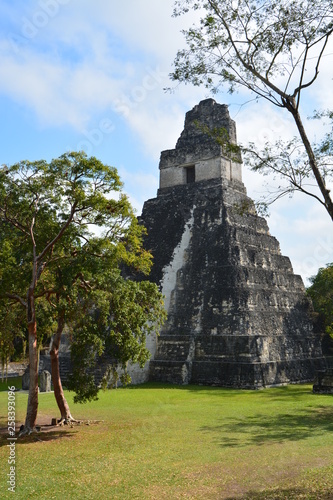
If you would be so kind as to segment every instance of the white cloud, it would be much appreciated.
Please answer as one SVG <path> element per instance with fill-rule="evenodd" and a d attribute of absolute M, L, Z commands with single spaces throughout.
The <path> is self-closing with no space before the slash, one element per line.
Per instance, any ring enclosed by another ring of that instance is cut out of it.
<path fill-rule="evenodd" d="M 184 126 L 185 113 L 201 100 L 203 94 L 199 95 L 198 89 L 186 97 L 172 95 L 163 93 L 162 89 L 157 89 L 154 91 L 148 92 L 145 101 L 132 106 L 128 114 L 127 119 L 129 125 L 140 139 L 145 150 L 152 159 L 158 161 L 161 150 L 174 148 Z"/>
<path fill-rule="evenodd" d="M 155 175 L 147 173 L 143 171 L 135 172 L 130 171 L 123 166 L 119 166 L 118 170 L 121 179 L 124 184 L 124 191 L 129 197 L 131 203 L 139 215 L 141 213 L 144 202 L 149 199 L 155 197 L 158 185 L 158 171 Z"/>
<path fill-rule="evenodd" d="M 59 3 L 57 12 L 48 15 L 44 24 L 40 12 L 45 13 L 46 0 L 27 0 L 9 7 L 7 3 L 4 13 L 11 28 L 0 42 L 1 65 L 0 70 L 0 93 L 31 110 L 45 128 L 70 126 L 80 133 L 94 129 L 103 116 L 112 120 L 122 119 L 135 134 L 147 155 L 156 162 L 156 174 L 152 175 L 139 168 L 140 173 L 131 174 L 132 166 L 125 165 L 119 170 L 133 204 L 140 211 L 144 200 L 155 195 L 158 182 L 158 160 L 161 150 L 173 148 L 183 128 L 184 114 L 208 94 L 204 89 L 180 85 L 173 94 L 164 94 L 163 87 L 172 85 L 168 77 L 176 52 L 184 43 L 180 30 L 198 18 L 198 13 L 175 19 L 171 18 L 174 1 L 130 0 L 123 2 L 106 2 L 102 0 L 71 0 L 65 1 L 49 0 L 49 4 Z M 296 270 L 306 276 L 305 259 L 318 254 L 316 245 L 330 230 L 331 222 L 323 216 L 324 209 L 307 200 L 300 202 L 296 199 L 284 200 L 272 208 L 269 222 L 272 232 L 280 239 L 283 253 L 290 254 Z M 234 103 L 242 104 L 249 98 L 242 94 L 230 96 L 220 94 L 216 100 L 230 105 L 230 113 L 237 123 L 239 142 L 252 141 L 259 145 L 270 139 L 291 137 L 297 133 L 286 111 L 281 114 L 278 109 L 262 100 L 239 108 Z M 320 76 L 314 87 L 305 92 L 311 99 L 302 101 L 304 117 L 313 108 L 333 107 L 332 86 L 333 41 L 322 63 Z M 264 177 L 247 171 L 244 165 L 244 180 L 250 196 L 257 199 L 263 188 Z M 318 134 L 318 123 L 313 121 L 306 124 L 312 137 Z M 30 24 L 31 36 L 27 36 Z"/>
<path fill-rule="evenodd" d="M 286 198 L 273 206 L 271 216 L 268 220 L 271 234 L 278 238 L 281 246 L 282 254 L 287 255 L 291 260 L 295 273 L 300 274 L 303 278 L 306 284 L 308 284 L 308 278 L 317 273 L 319 267 L 325 267 L 326 264 L 333 261 L 333 239 L 332 222 L 329 216 L 323 207 L 316 201 L 309 197 L 299 193 L 291 199 Z"/>
<path fill-rule="evenodd" d="M 147 0 L 126 0 L 126 2 L 106 2 L 102 0 L 96 0 L 92 6 L 90 0 L 71 0 L 72 14 L 77 13 L 77 6 L 80 6 L 81 15 L 105 29 L 110 31 L 125 43 L 129 49 L 137 51 L 139 50 L 157 57 L 160 65 L 171 64 L 177 50 L 184 45 L 184 38 L 180 31 L 191 25 L 199 16 L 198 12 L 194 12 L 182 18 L 172 18 L 174 0 L 153 1 Z"/>
<path fill-rule="evenodd" d="M 327 46 L 319 68 L 319 74 L 316 82 L 304 92 L 309 95 L 309 99 L 313 102 L 313 110 L 316 106 L 317 109 L 333 109 L 332 79 L 333 79 L 332 69 L 333 65 L 333 39 L 330 39 Z"/>
<path fill-rule="evenodd" d="M 143 129 L 154 131 L 159 123 L 164 131 L 169 127 L 161 125 L 161 114 L 158 121 L 152 119 L 153 114 L 157 115 L 159 107 L 164 111 L 166 99 L 162 88 L 170 84 L 168 77 L 176 50 L 183 43 L 180 29 L 184 26 L 179 19 L 171 19 L 173 0 L 165 0 L 161 3 L 144 0 L 129 0 L 110 4 L 101 0 L 92 3 L 87 0 L 72 0 L 64 3 L 53 0 L 49 4 L 58 5 L 57 14 L 47 15 L 47 0 L 42 0 L 37 3 L 28 1 L 21 12 L 17 12 L 16 31 L 0 43 L 3 60 L 0 72 L 0 89 L 14 100 L 33 110 L 43 125 L 69 125 L 78 129 L 85 127 L 94 120 L 94 116 L 118 102 L 129 102 L 130 114 L 122 114 L 129 124 L 147 143 L 149 137 L 141 133 Z M 156 143 L 156 134 L 151 140 L 150 151 Z M 184 92 L 180 92 L 178 99 L 184 97 Z M 199 94 L 191 89 L 189 93 Z M 146 105 L 152 103 L 150 110 Z"/>

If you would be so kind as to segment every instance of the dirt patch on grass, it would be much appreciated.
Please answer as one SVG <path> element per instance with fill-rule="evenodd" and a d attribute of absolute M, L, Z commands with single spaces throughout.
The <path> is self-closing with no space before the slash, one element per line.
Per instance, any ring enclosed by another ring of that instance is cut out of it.
<path fill-rule="evenodd" d="M 220 465 L 210 465 L 196 471 L 186 472 L 182 474 L 181 488 L 173 487 L 169 489 L 158 485 L 149 488 L 147 498 L 156 500 L 169 498 L 182 499 L 215 499 L 227 500 L 248 499 L 254 500 L 305 499 L 314 498 L 322 500 L 333 500 L 333 493 L 324 489 L 320 490 L 320 485 L 311 486 L 301 486 L 301 479 L 309 466 L 312 470 L 327 467 L 332 463 L 329 459 L 314 458 L 308 463 L 290 463 L 287 468 L 280 469 L 271 465 L 265 469 L 257 470 L 251 462 L 245 467 L 231 467 Z M 318 486 L 319 492 L 315 487 Z"/>

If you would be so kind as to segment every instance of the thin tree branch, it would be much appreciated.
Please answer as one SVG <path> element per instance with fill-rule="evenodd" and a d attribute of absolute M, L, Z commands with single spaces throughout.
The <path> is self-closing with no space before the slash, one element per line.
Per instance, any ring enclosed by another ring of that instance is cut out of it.
<path fill-rule="evenodd" d="M 3 212 L 4 219 L 12 225 L 28 236 L 29 234 L 30 236 L 29 229 L 25 227 L 21 224 L 14 218 L 11 218 L 8 214 L 6 208 L 4 208 L 0 207 L 0 211 Z"/>
<path fill-rule="evenodd" d="M 5 293 L 4 296 L 11 299 L 16 300 L 14 301 L 19 302 L 25 309 L 27 306 L 27 302 L 22 299 L 19 295 L 11 293 Z"/>
<path fill-rule="evenodd" d="M 40 261 L 44 256 L 55 244 L 61 237 L 65 231 L 72 221 L 75 213 L 76 211 L 77 202 L 74 202 L 73 206 L 72 207 L 71 212 L 66 222 L 52 241 L 48 244 L 46 246 L 42 252 L 37 256 L 37 261 Z"/>
<path fill-rule="evenodd" d="M 294 98 L 298 93 L 297 101 L 297 105 L 296 110 L 299 107 L 300 95 L 301 90 L 308 87 L 312 85 L 313 83 L 317 78 L 319 74 L 319 67 L 323 54 L 328 42 L 329 36 L 333 33 L 332 29 L 326 36 L 321 38 L 322 39 L 315 41 L 317 42 L 311 46 L 313 46 L 320 42 L 325 37 L 325 41 L 318 57 L 314 75 L 312 79 L 307 83 L 306 84 L 302 84 L 305 68 L 306 59 L 308 50 L 304 57 L 302 72 L 301 78 L 300 80 L 300 84 L 295 90 L 293 96 Z"/>
<path fill-rule="evenodd" d="M 287 99 L 290 97 L 277 87 L 268 79 L 261 75 L 256 69 L 254 65 L 250 65 L 249 63 L 245 61 L 238 49 L 236 44 L 234 40 L 228 24 L 220 13 L 218 8 L 213 0 L 207 0 L 215 13 L 220 19 L 222 23 L 228 34 L 228 37 L 237 57 L 241 63 L 245 68 L 262 82 L 266 86 L 272 90 L 277 94 L 283 99 Z M 262 96 L 268 99 L 265 95 Z"/>
<path fill-rule="evenodd" d="M 281 52 L 283 48 L 287 34 L 287 32 L 286 30 L 283 37 L 279 48 L 273 56 L 273 57 L 269 66 L 266 72 L 266 78 L 268 79 L 269 72 L 270 72 L 272 68 L 275 63 L 276 59 Z"/>

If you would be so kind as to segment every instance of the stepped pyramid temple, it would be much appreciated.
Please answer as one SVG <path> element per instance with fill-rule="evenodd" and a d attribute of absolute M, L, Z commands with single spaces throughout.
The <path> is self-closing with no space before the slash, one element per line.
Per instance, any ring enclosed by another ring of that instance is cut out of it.
<path fill-rule="evenodd" d="M 231 143 L 237 144 L 235 122 L 230 119 L 227 106 L 218 104 L 212 98 L 201 102 L 186 114 L 185 126 L 174 149 L 161 152 L 160 164 L 160 186 L 157 197 L 146 202 L 140 219 L 149 231 L 144 244 L 154 255 L 154 265 L 149 279 L 159 284 L 164 295 L 168 318 L 158 339 L 149 368 L 150 380 L 184 384 L 188 383 L 246 388 L 259 388 L 294 382 L 313 381 L 315 371 L 325 366 L 319 339 L 313 332 L 309 315 L 311 309 L 301 277 L 294 274 L 289 258 L 281 255 L 278 241 L 270 235 L 266 221 L 258 216 L 242 182 L 242 162 L 240 156 L 230 157 L 222 146 L 204 130 L 223 127 L 228 133 Z"/>

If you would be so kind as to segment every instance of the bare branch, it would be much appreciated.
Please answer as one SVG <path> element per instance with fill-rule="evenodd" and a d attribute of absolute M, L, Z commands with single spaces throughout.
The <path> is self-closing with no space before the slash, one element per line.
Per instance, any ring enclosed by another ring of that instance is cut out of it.
<path fill-rule="evenodd" d="M 285 32 L 280 45 L 278 49 L 274 55 L 268 68 L 266 71 L 266 77 L 268 81 L 268 78 L 269 74 L 273 67 L 278 56 L 279 56 L 283 49 L 285 42 L 287 34 L 287 31 L 285 31 Z"/>
<path fill-rule="evenodd" d="M 19 222 L 14 218 L 9 216 L 7 212 L 6 207 L 0 207 L 0 210 L 3 214 L 4 220 L 5 220 L 15 227 L 28 236 L 30 234 L 29 229 L 25 227 Z"/>
<path fill-rule="evenodd" d="M 5 293 L 4 296 L 8 298 L 12 299 L 19 303 L 25 308 L 27 307 L 27 302 L 22 299 L 19 295 L 12 293 Z"/>
<path fill-rule="evenodd" d="M 305 84 L 302 83 L 304 75 L 305 69 L 305 65 L 307 61 L 307 56 L 308 50 L 306 50 L 303 63 L 302 72 L 300 80 L 300 84 L 295 90 L 293 96 L 295 98 L 297 94 L 297 108 L 298 110 L 300 98 L 300 91 L 303 89 L 308 87 L 312 85 L 317 78 L 319 74 L 319 67 L 323 54 L 328 42 L 329 36 L 333 33 L 332 29 L 325 37 L 323 37 L 314 44 L 313 43 L 312 47 L 321 41 L 325 38 L 325 40 L 322 48 L 318 57 L 313 78 L 307 83 Z M 311 47 L 310 45 L 309 48 Z"/>
<path fill-rule="evenodd" d="M 290 97 L 275 85 L 268 79 L 259 73 L 255 66 L 248 63 L 242 56 L 238 49 L 228 24 L 224 18 L 221 14 L 214 0 L 208 0 L 208 2 L 220 20 L 222 24 L 227 32 L 230 42 L 235 52 L 237 58 L 245 68 L 257 78 L 266 86 L 269 88 L 283 99 L 287 99 Z M 263 94 L 262 96 L 266 98 L 267 96 Z M 245 85 L 249 88 L 249 84 Z"/>

